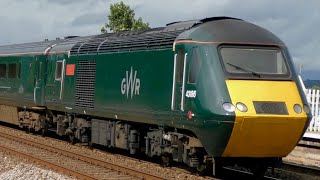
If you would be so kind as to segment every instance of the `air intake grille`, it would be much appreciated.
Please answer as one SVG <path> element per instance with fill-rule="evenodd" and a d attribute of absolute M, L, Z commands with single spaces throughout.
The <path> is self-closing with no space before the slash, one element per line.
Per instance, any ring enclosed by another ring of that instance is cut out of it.
<path fill-rule="evenodd" d="M 103 53 L 121 52 L 128 51 L 148 50 L 153 49 L 161 49 L 172 48 L 175 40 L 184 30 L 178 30 L 164 31 L 163 28 L 154 29 L 143 31 L 128 31 L 117 33 L 108 33 L 96 36 L 91 39 L 86 41 L 80 42 L 73 47 L 70 52 L 71 56 L 81 55 L 85 55 Z"/>
<path fill-rule="evenodd" d="M 96 64 L 95 60 L 81 60 L 79 61 L 78 62 L 77 76 L 76 85 L 76 90 L 75 101 L 76 107 L 87 108 L 91 109 L 94 108 L 94 93 L 95 89 L 96 69 Z"/>
<path fill-rule="evenodd" d="M 257 101 L 253 102 L 257 115 L 258 114 L 271 114 L 284 115 L 288 115 L 287 107 L 286 106 L 285 102 L 258 102 Z"/>

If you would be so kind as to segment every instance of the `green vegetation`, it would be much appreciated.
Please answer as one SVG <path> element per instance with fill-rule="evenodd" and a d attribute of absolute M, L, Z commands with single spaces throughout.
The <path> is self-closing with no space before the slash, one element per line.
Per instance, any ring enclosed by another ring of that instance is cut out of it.
<path fill-rule="evenodd" d="M 134 10 L 131 9 L 129 5 L 125 5 L 121 0 L 121 2 L 113 4 L 110 5 L 110 13 L 108 16 L 108 23 L 106 23 L 104 27 L 101 28 L 101 33 L 105 33 L 109 30 L 113 32 L 117 32 L 129 30 L 139 30 L 148 29 L 149 27 L 149 23 L 147 23 L 143 22 L 142 18 L 140 17 L 137 19 L 135 19 L 135 15 Z"/>
<path fill-rule="evenodd" d="M 314 85 L 313 84 L 312 89 L 319 90 L 320 90 L 320 87 L 316 85 Z"/>
<path fill-rule="evenodd" d="M 304 84 L 306 88 L 311 89 L 309 88 L 314 89 L 319 89 L 320 91 L 320 80 L 312 80 L 306 79 L 308 80 L 304 80 Z"/>

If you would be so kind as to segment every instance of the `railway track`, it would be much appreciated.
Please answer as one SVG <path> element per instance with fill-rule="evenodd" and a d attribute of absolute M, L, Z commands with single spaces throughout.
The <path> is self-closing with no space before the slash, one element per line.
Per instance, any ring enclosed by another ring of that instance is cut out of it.
<path fill-rule="evenodd" d="M 54 170 L 63 174 L 69 175 L 78 179 L 173 179 L 172 177 L 168 177 L 167 174 L 163 174 L 163 176 L 155 175 L 151 173 L 147 173 L 136 169 L 119 165 L 119 164 L 110 162 L 98 156 L 95 158 L 91 156 L 92 151 L 87 148 L 82 148 L 88 150 L 90 154 L 81 151 L 77 152 L 73 149 L 80 148 L 70 144 L 69 149 L 56 144 L 49 143 L 43 139 L 46 139 L 52 141 L 56 141 L 62 144 L 69 144 L 64 141 L 48 138 L 43 138 L 39 136 L 28 135 L 20 130 L 13 129 L 8 127 L 0 126 L 0 151 L 4 151 L 25 158 Z M 270 169 L 267 174 L 263 179 L 306 179 L 311 180 L 320 178 L 320 172 L 318 168 L 313 168 L 285 162 L 281 167 L 275 169 L 275 174 L 272 174 Z M 237 178 L 252 179 L 252 174 L 245 172 L 231 172 L 230 170 L 226 170 L 228 176 L 223 177 L 222 179 L 233 179 Z M 192 178 L 181 175 L 180 177 L 174 179 L 216 179 L 212 177 L 205 177 L 193 176 Z M 134 158 L 117 154 L 123 158 L 129 159 L 133 161 L 146 163 L 142 160 L 138 160 Z M 171 170 L 178 171 L 180 170 L 176 167 L 172 167 Z M 95 150 L 95 152 L 104 153 L 100 150 Z M 30 136 L 35 137 L 35 138 L 30 139 Z"/>
<path fill-rule="evenodd" d="M 38 142 L 14 135 L 10 134 L 0 133 L 0 150 L 6 152 L 17 155 L 53 169 L 56 171 L 75 177 L 78 179 L 165 179 L 163 177 L 122 166 L 91 157 L 81 154 L 76 153 L 72 151 L 54 146 L 52 146 L 42 142 Z"/>
<path fill-rule="evenodd" d="M 42 139 L 49 139 L 47 138 L 43 138 L 39 136 L 29 135 L 22 131 L 6 127 L 0 126 L 0 151 L 4 151 L 30 160 L 54 170 L 63 174 L 69 175 L 78 179 L 174 179 L 164 174 L 161 176 L 150 173 L 143 172 L 136 169 L 123 166 L 103 160 L 99 157 L 94 158 L 87 153 L 81 151 L 77 153 L 74 149 L 80 147 L 78 146 L 70 145 L 68 150 L 64 147 L 60 147 L 60 145 L 48 143 L 49 142 Z M 284 163 L 281 168 L 276 168 L 273 176 L 270 169 L 268 175 L 262 179 L 306 179 L 310 180 L 320 178 L 320 173 L 319 169 L 302 166 L 296 164 Z M 237 179 L 240 177 L 246 179 L 252 179 L 252 174 L 245 172 L 231 172 L 230 170 L 226 170 L 227 176 L 221 178 L 224 179 Z M 212 177 L 206 177 L 192 176 L 195 178 L 183 178 L 182 174 L 179 179 L 216 179 Z M 118 155 L 123 158 L 143 162 L 134 158 L 122 155 Z M 63 141 L 49 138 L 52 141 L 57 141 L 63 144 L 68 144 Z M 172 170 L 179 171 L 179 168 L 173 167 Z M 90 149 L 81 147 L 83 148 L 93 153 Z M 94 150 L 97 152 L 104 153 L 100 150 Z M 35 137 L 34 139 L 30 139 L 30 136 Z M 5 132 L 9 130 L 13 132 Z"/>
<path fill-rule="evenodd" d="M 307 166 L 286 162 L 281 165 L 281 168 L 276 169 L 279 171 L 286 172 L 292 172 L 298 174 L 307 175 L 311 176 L 316 177 L 319 179 L 320 179 L 320 168 Z"/>
<path fill-rule="evenodd" d="M 209 176 L 199 176 L 195 174 L 188 168 L 179 165 L 167 168 L 162 167 L 158 164 L 157 160 L 152 159 L 148 159 L 132 156 L 134 157 L 129 156 L 123 151 L 113 150 L 111 149 L 107 151 L 98 147 L 94 148 L 90 148 L 85 144 L 77 143 L 79 144 L 72 145 L 63 139 L 59 139 L 53 134 L 48 137 L 42 137 L 38 135 L 33 134 L 29 134 L 15 127 L 5 123 L 0 123 L 0 141 L 2 141 L 3 136 L 11 137 L 10 141 L 15 141 L 20 139 L 23 143 L 22 144 L 30 143 L 35 143 L 40 144 L 41 148 L 45 150 L 49 148 L 51 150 L 55 149 L 56 156 L 61 158 L 58 150 L 63 150 L 67 149 L 69 156 L 76 156 L 76 154 L 80 154 L 89 161 L 88 159 L 97 159 L 99 164 L 104 163 L 110 163 L 118 173 L 119 167 L 124 167 L 125 174 L 129 174 L 126 170 L 128 167 L 132 171 L 136 170 L 141 171 L 144 175 L 134 175 L 131 177 L 137 177 L 141 179 L 172 179 L 183 180 L 187 179 L 198 180 L 217 179 Z M 70 175 L 70 171 L 57 168 L 49 167 L 57 172 L 61 172 L 66 175 Z M 80 177 L 81 175 L 74 174 L 73 177 Z M 29 157 L 21 155 L 25 159 Z M 41 165 L 46 166 L 46 162 Z M 35 160 L 32 161 L 42 164 Z M 0 148 L 0 151 L 4 151 L 4 150 Z M 60 161 L 66 161 L 65 159 Z M 83 179 L 82 177 L 77 179 Z M 35 156 L 38 157 L 37 153 Z M 12 152 L 14 151 L 8 150 Z M 1 148 L 1 142 L 0 145 Z"/>
<path fill-rule="evenodd" d="M 224 174 L 222 179 L 225 180 L 246 179 L 244 180 L 258 180 L 256 179 L 263 180 L 281 180 L 281 179 L 274 177 L 269 176 L 265 176 L 260 178 L 255 178 L 252 173 L 244 170 L 232 168 L 233 167 L 224 167 Z"/>
<path fill-rule="evenodd" d="M 320 168 L 316 166 L 318 165 L 320 159 L 318 155 L 320 152 L 320 144 L 319 140 L 307 138 L 303 138 L 299 143 L 297 146 L 291 153 L 288 157 L 283 159 L 283 163 L 281 167 L 276 169 L 279 172 L 283 174 L 287 174 L 288 179 L 292 177 L 298 177 L 295 179 L 305 179 L 309 180 L 316 179 L 320 179 Z"/>
<path fill-rule="evenodd" d="M 260 180 L 316 180 L 320 179 L 320 169 L 318 168 L 310 167 L 292 163 L 286 163 L 288 162 L 284 163 L 280 166 L 281 167 L 275 168 L 273 174 L 271 168 L 269 168 L 266 174 L 267 175 L 262 178 L 257 178 Z M 224 173 L 226 174 L 223 179 L 225 180 L 242 179 L 251 179 L 256 180 L 252 173 L 243 170 L 231 168 L 232 167 L 224 167 Z"/>

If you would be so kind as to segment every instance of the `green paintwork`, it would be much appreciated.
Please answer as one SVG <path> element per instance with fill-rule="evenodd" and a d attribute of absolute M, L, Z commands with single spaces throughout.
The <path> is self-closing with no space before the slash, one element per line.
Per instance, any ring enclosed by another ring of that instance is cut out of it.
<path fill-rule="evenodd" d="M 234 118 L 233 112 L 228 115 L 226 113 L 222 108 L 222 104 L 226 102 L 231 102 L 225 82 L 224 72 L 223 71 L 219 59 L 216 52 L 217 48 L 213 46 L 209 45 L 204 45 L 200 48 L 203 62 L 200 73 L 199 80 L 200 80 L 197 85 L 197 99 L 196 97 L 197 104 L 191 109 L 197 109 L 197 113 L 199 117 L 204 123 L 203 127 L 199 129 L 195 130 L 198 137 L 211 155 L 220 156 L 225 148 L 228 142 L 229 137 L 232 131 Z"/>
<path fill-rule="evenodd" d="M 218 57 L 215 53 L 216 49 L 210 45 L 199 46 L 201 56 L 202 66 L 197 84 L 190 84 L 186 83 L 186 90 L 197 90 L 197 98 L 185 98 L 185 110 L 183 113 L 180 109 L 181 92 L 179 91 L 182 83 L 178 83 L 176 89 L 176 107 L 174 111 L 171 111 L 171 105 L 173 73 L 174 53 L 171 49 L 152 51 L 128 52 L 108 54 L 79 56 L 73 57 L 67 60 L 67 64 L 77 64 L 77 60 L 96 60 L 95 105 L 95 110 L 85 109 L 77 109 L 74 105 L 75 97 L 74 99 L 75 90 L 76 76 L 66 76 L 65 81 L 64 99 L 65 105 L 72 108 L 79 113 L 84 114 L 84 110 L 89 114 L 99 117 L 116 118 L 124 120 L 168 126 L 189 130 L 195 133 L 206 144 L 206 139 L 211 136 L 210 151 L 215 155 L 219 156 L 223 151 L 227 143 L 232 130 L 232 123 L 221 123 L 220 120 L 232 122 L 234 118 L 227 117 L 221 107 L 223 102 L 230 102 L 230 98 L 225 84 L 224 77 Z M 130 75 L 131 67 L 133 71 L 137 71 L 136 77 L 140 79 L 141 85 L 139 95 L 128 96 L 121 93 L 121 82 L 126 76 L 126 70 Z M 184 48 L 185 52 L 189 54 L 188 59 L 192 58 L 192 49 L 195 45 L 186 44 L 176 48 Z M 190 109 L 196 115 L 192 120 L 188 120 L 187 114 Z M 188 74 L 189 64 L 189 59 L 186 68 Z"/>
<path fill-rule="evenodd" d="M 66 54 L 61 53 L 57 54 L 58 53 L 53 53 L 48 56 L 47 61 L 47 66 L 46 77 L 47 75 L 45 86 L 45 97 L 46 107 L 47 105 L 49 109 L 59 110 L 63 111 L 64 109 L 61 105 L 65 103 L 63 101 L 63 97 L 62 95 L 60 100 L 61 87 L 62 86 L 61 81 L 61 79 L 55 79 L 57 62 L 59 61 L 62 62 L 68 58 Z"/>
<path fill-rule="evenodd" d="M 18 77 L 14 78 L 8 78 L 8 65 L 5 66 L 7 66 L 6 69 L 7 70 L 6 77 L 4 78 L 0 78 L 0 95 L 3 100 L 7 102 L 11 102 L 11 103 L 15 104 L 15 100 L 17 95 L 18 95 L 18 91 L 20 80 Z M 13 58 L 13 59 L 6 57 L 5 57 L 1 59 L 1 64 L 17 63 L 19 62 L 17 58 Z"/>
<path fill-rule="evenodd" d="M 34 87 L 36 79 L 36 57 L 34 56 L 11 56 L 7 57 L 0 57 L 1 63 L 7 63 L 5 64 L 12 63 L 21 63 L 21 77 L 19 78 L 2 78 L 0 81 L 1 86 L 4 87 L 11 87 L 9 88 L 1 88 L 1 100 L 2 100 L 1 104 L 11 105 L 15 106 L 19 106 L 21 102 L 29 107 L 31 107 L 35 105 L 33 96 L 34 92 Z M 7 69 L 7 73 L 8 75 L 8 71 Z"/>

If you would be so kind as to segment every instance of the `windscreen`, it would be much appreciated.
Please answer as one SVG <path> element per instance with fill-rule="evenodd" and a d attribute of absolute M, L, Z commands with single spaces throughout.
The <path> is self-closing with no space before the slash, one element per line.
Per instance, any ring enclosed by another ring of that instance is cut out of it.
<path fill-rule="evenodd" d="M 271 77 L 284 76 L 289 76 L 289 71 L 285 60 L 280 49 L 274 48 L 254 48 L 232 47 L 220 47 L 220 52 L 224 66 L 227 72 L 234 75 L 245 76 L 250 76 L 263 77 L 267 76 Z"/>

